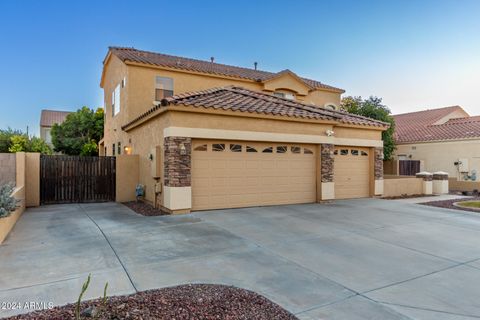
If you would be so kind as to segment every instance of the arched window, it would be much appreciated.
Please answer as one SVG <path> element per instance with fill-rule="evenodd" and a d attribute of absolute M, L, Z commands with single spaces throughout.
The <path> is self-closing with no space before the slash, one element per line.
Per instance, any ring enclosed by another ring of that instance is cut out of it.
<path fill-rule="evenodd" d="M 207 144 L 201 144 L 203 145 L 199 145 L 194 148 L 194 151 L 207 151 Z"/>
<path fill-rule="evenodd" d="M 286 153 L 288 151 L 288 147 L 286 146 L 277 146 L 276 148 L 276 152 L 279 153 Z"/>
<path fill-rule="evenodd" d="M 327 104 L 325 104 L 324 108 L 330 110 L 335 110 L 337 109 L 336 105 L 329 103 Z"/>
<path fill-rule="evenodd" d="M 230 144 L 230 151 L 233 152 L 242 152 L 242 145 L 238 144 Z"/>
<path fill-rule="evenodd" d="M 251 146 L 248 146 L 247 144 L 246 148 L 246 152 L 250 153 L 251 152 L 258 152 L 257 149 Z"/>
<path fill-rule="evenodd" d="M 225 149 L 225 144 L 212 144 L 212 151 L 218 151 L 216 152 L 224 151 Z"/>
<path fill-rule="evenodd" d="M 273 147 L 269 147 L 265 148 L 262 152 L 263 153 L 273 153 Z"/>

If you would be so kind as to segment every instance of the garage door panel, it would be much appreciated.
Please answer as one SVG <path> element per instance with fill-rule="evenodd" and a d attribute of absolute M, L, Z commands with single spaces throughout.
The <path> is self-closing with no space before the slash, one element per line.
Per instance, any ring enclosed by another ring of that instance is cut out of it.
<path fill-rule="evenodd" d="M 231 152 L 227 147 L 225 151 L 217 152 L 212 152 L 211 143 L 224 143 L 228 146 L 231 142 L 225 141 L 219 142 L 205 141 L 204 144 L 210 144 L 208 151 L 192 151 L 192 204 L 194 210 L 265 205 L 312 202 L 316 201 L 315 158 L 313 154 L 293 154 L 289 145 L 286 153 L 276 153 L 277 147 L 281 144 L 275 144 L 248 142 L 243 143 L 235 142 L 237 144 L 242 144 L 242 152 Z M 256 149 L 259 152 L 246 152 L 247 145 Z M 272 147 L 273 153 L 262 153 L 262 150 Z M 314 146 L 306 146 L 311 150 L 315 150 Z"/>
<path fill-rule="evenodd" d="M 348 147 L 342 147 L 344 146 L 335 148 L 334 165 L 335 199 L 339 199 L 357 198 L 370 197 L 370 160 L 369 156 L 360 156 L 361 153 L 369 154 L 368 148 Z M 359 155 L 354 155 L 357 151 Z"/>

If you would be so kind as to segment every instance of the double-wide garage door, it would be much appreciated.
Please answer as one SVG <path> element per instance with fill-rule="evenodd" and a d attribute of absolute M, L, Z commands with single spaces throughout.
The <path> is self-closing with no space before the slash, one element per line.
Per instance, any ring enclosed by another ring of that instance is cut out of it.
<path fill-rule="evenodd" d="M 198 210 L 284 204 L 316 202 L 316 183 L 315 146 L 311 145 L 228 141 L 195 140 L 192 149 L 192 210 Z"/>

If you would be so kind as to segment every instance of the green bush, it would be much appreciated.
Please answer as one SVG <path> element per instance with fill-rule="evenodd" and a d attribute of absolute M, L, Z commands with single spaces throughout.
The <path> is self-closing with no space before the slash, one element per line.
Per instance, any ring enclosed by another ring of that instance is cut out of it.
<path fill-rule="evenodd" d="M 0 218 L 6 217 L 10 215 L 17 207 L 17 201 L 12 195 L 14 189 L 13 185 L 9 184 L 4 185 L 0 186 Z"/>

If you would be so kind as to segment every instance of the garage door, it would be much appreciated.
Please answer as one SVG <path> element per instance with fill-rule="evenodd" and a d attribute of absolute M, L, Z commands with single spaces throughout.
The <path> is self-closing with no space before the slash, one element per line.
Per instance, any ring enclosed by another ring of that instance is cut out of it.
<path fill-rule="evenodd" d="M 198 210 L 241 207 L 316 202 L 315 154 L 314 146 L 273 143 L 243 142 L 233 141 L 203 141 L 195 140 L 193 144 L 192 157 L 192 209 Z"/>
<path fill-rule="evenodd" d="M 335 199 L 362 198 L 370 196 L 370 151 L 368 148 L 348 147 L 336 147 L 334 154 L 334 169 Z"/>

